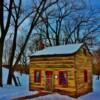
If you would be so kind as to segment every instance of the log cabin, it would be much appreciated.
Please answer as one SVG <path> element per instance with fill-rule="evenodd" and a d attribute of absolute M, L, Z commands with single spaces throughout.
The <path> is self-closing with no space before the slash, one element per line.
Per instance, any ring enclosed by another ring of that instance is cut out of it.
<path fill-rule="evenodd" d="M 61 94 L 68 95 L 73 97 L 77 97 L 92 91 L 92 61 L 91 56 L 92 56 L 88 49 L 81 43 L 79 44 L 71 44 L 58 46 L 48 47 L 43 49 L 36 52 L 30 57 L 29 74 L 29 88 L 32 92 L 32 90 L 44 91 L 53 92 L 57 92 Z"/>

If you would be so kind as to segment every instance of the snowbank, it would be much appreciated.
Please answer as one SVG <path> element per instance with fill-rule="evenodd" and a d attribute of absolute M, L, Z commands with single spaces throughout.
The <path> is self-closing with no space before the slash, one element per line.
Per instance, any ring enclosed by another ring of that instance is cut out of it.
<path fill-rule="evenodd" d="M 28 86 L 29 85 L 29 81 L 27 80 L 29 80 L 29 76 L 25 74 L 21 74 L 18 72 L 16 72 L 14 73 L 15 77 L 19 77 L 19 79 L 22 85 L 27 85 Z M 6 84 L 7 83 L 8 73 L 8 69 L 4 68 L 3 69 L 3 84 Z M 13 84 L 14 86 L 14 83 Z"/>
<path fill-rule="evenodd" d="M 93 91 L 96 92 L 100 92 L 100 80 L 95 79 L 98 77 L 95 75 L 94 74 L 93 81 Z"/>
<path fill-rule="evenodd" d="M 27 99 L 30 100 L 78 100 L 71 97 L 62 95 L 61 95 L 57 93 L 53 93 L 55 94 L 51 94 L 44 96 L 40 97 L 42 96 L 32 99 Z"/>
<path fill-rule="evenodd" d="M 7 86 L 3 86 L 3 88 L 0 88 L 0 100 L 10 100 L 18 97 L 27 96 L 25 95 L 29 96 L 27 95 L 33 95 L 39 93 L 37 91 L 31 92 L 27 91 L 29 90 L 28 87 L 24 86 L 19 86 L 17 87 L 13 86 L 9 86 L 5 85 Z"/>
<path fill-rule="evenodd" d="M 98 77 L 94 75 L 93 78 L 93 92 L 89 93 L 78 98 L 78 100 L 100 100 L 100 80 L 97 80 L 96 77 Z"/>
<path fill-rule="evenodd" d="M 39 93 L 36 91 L 30 92 L 29 89 L 29 76 L 25 74 L 23 74 L 21 75 L 20 73 L 16 72 L 14 73 L 15 77 L 19 77 L 19 79 L 21 83 L 22 86 L 17 86 L 19 87 L 14 86 L 14 84 L 13 82 L 13 86 L 7 85 L 6 86 L 8 75 L 8 69 L 4 68 L 3 69 L 3 87 L 0 87 L 0 100 L 10 100 L 15 98 L 24 96 L 33 95 Z"/>

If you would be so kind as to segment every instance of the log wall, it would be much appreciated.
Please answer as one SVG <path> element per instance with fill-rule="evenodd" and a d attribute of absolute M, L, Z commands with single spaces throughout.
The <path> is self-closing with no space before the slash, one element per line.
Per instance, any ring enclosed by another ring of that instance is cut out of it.
<path fill-rule="evenodd" d="M 54 90 L 62 91 L 66 91 L 66 93 L 69 92 L 74 93 L 74 96 L 76 91 L 75 85 L 76 87 L 75 82 L 75 69 L 74 62 L 75 64 L 74 60 L 74 56 L 70 56 L 66 57 L 67 56 L 63 56 L 61 57 L 42 57 L 32 58 L 30 64 L 30 89 L 38 88 L 42 88 L 45 89 L 45 71 L 53 71 L 54 79 L 54 85 L 53 83 Z M 56 80 L 55 76 L 60 76 L 59 75 L 59 71 L 67 71 L 68 77 L 68 84 L 65 86 L 59 85 L 59 81 L 58 77 L 57 78 Z M 42 71 L 41 81 L 42 79 L 41 83 L 37 83 L 39 84 L 34 83 L 34 70 L 35 70 L 38 69 Z"/>
<path fill-rule="evenodd" d="M 78 95 L 86 93 L 92 91 L 92 58 L 91 56 L 87 51 L 85 55 L 82 48 L 75 56 L 75 60 L 76 70 L 76 78 L 77 92 Z M 84 81 L 84 70 L 87 70 L 87 82 Z"/>
<path fill-rule="evenodd" d="M 65 91 L 63 92 L 69 95 L 74 96 L 74 97 L 79 96 L 88 92 L 92 91 L 92 58 L 91 56 L 87 51 L 85 55 L 82 47 L 78 52 L 72 55 L 64 56 L 52 56 L 48 57 L 50 56 L 42 57 L 34 57 L 32 58 L 31 56 L 30 62 L 30 66 L 29 70 L 30 78 L 29 77 L 30 81 L 29 82 L 30 90 L 38 89 L 41 90 L 45 90 L 45 81 L 46 83 L 45 75 L 45 71 L 53 71 L 53 75 L 54 79 L 53 80 L 54 82 L 53 87 L 54 87 L 53 89 L 57 91 Z M 65 86 L 63 86 L 59 85 L 59 79 L 57 78 L 55 78 L 55 76 L 59 76 L 59 71 L 67 71 L 68 75 L 68 84 Z M 38 70 L 36 69 L 41 70 L 42 75 L 41 76 L 41 83 L 34 83 L 34 70 Z M 84 70 L 87 70 L 88 81 L 86 82 L 84 82 Z"/>

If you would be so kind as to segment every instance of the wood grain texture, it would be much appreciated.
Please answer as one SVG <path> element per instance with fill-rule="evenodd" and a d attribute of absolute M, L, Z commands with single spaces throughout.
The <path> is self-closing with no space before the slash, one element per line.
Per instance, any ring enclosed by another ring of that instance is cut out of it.
<path fill-rule="evenodd" d="M 48 71 L 52 71 L 53 73 L 53 91 L 57 90 L 59 91 L 63 91 L 71 93 L 77 96 L 84 94 L 90 91 L 92 91 L 92 64 L 91 55 L 87 52 L 86 51 L 86 56 L 83 51 L 84 51 L 82 47 L 78 52 L 73 55 L 63 56 L 65 55 L 61 56 L 52 56 L 48 57 L 50 56 L 42 57 L 34 57 L 32 58 L 31 56 L 30 65 L 29 71 L 30 79 L 29 77 L 30 81 L 30 90 L 34 89 L 35 88 L 39 89 L 41 88 L 45 90 L 46 84 L 46 76 L 45 72 Z M 68 75 L 67 80 L 67 84 L 63 86 L 61 85 L 59 85 L 59 71 L 66 71 Z M 38 83 L 34 83 L 34 71 L 37 70 L 41 70 L 41 83 L 37 84 Z M 87 75 L 87 80 L 89 81 L 85 82 L 84 81 L 84 70 L 87 70 L 88 74 Z M 56 79 L 55 77 L 56 75 Z"/>

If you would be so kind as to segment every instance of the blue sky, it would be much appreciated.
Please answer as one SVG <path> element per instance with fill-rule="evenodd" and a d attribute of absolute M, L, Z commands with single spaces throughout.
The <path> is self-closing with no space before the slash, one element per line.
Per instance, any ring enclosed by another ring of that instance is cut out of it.
<path fill-rule="evenodd" d="M 100 9 L 100 0 L 91 0 L 91 2 L 95 8 Z"/>
<path fill-rule="evenodd" d="M 93 8 L 95 8 L 97 9 L 100 10 L 100 0 L 83 0 L 88 2 L 88 5 L 92 4 Z M 32 3 L 33 0 L 22 0 L 24 2 L 22 3 L 24 5 L 24 8 L 25 8 L 26 12 L 25 13 L 27 12 L 27 9 L 29 9 L 30 8 L 30 6 Z M 81 0 L 69 0 L 70 1 L 76 2 L 77 1 L 77 2 Z M 28 21 L 26 21 L 26 23 L 24 23 L 26 25 L 26 24 Z M 34 0 L 35 1 L 35 0 Z M 36 0 L 37 1 L 37 0 Z M 100 14 L 99 14 L 100 15 Z M 26 29 L 27 29 L 27 28 Z"/>
<path fill-rule="evenodd" d="M 90 2 L 92 4 L 93 8 L 100 9 L 100 0 L 85 0 L 83 1 L 87 1 L 90 6 Z M 32 0 L 23 0 L 23 2 L 26 8 L 29 6 L 30 6 L 30 5 L 32 2 Z M 74 1 L 75 2 L 79 0 L 71 0 Z M 70 1 L 70 0 L 69 0 L 69 1 Z"/>

